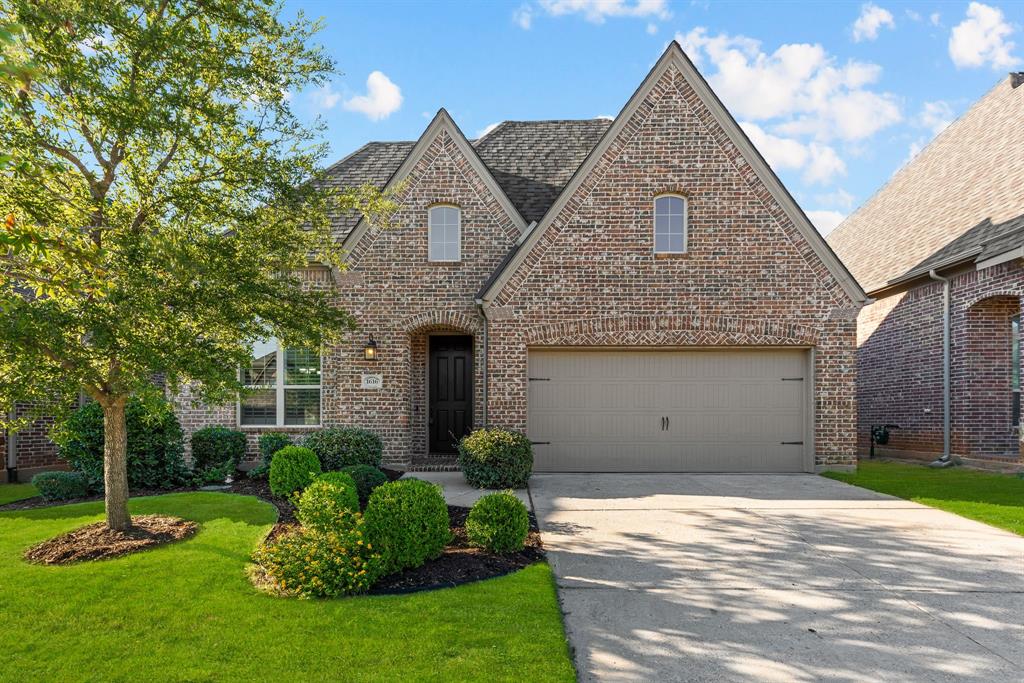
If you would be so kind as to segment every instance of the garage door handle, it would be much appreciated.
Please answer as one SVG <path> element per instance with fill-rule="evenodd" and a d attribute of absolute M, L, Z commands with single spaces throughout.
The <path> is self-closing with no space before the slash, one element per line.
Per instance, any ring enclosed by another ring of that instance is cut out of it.
<path fill-rule="evenodd" d="M 667 431 L 670 427 L 670 419 L 667 417 L 665 417 L 665 428 Z"/>
<path fill-rule="evenodd" d="M 547 441 L 530 441 L 531 445 L 550 445 L 551 442 Z"/>
<path fill-rule="evenodd" d="M 780 443 L 782 444 L 780 445 L 802 445 L 805 443 L 802 441 L 784 441 Z"/>

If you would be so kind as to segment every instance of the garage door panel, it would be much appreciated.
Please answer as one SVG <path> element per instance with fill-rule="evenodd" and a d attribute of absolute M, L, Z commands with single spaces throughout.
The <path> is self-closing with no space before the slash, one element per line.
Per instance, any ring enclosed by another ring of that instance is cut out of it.
<path fill-rule="evenodd" d="M 803 471 L 805 454 L 801 445 L 781 443 L 803 440 L 806 416 L 805 383 L 797 380 L 805 373 L 806 352 L 798 350 L 739 350 L 656 352 L 633 351 L 572 351 L 532 350 L 529 357 L 529 434 L 535 445 L 535 468 L 539 471 L 737 471 L 770 472 Z"/>

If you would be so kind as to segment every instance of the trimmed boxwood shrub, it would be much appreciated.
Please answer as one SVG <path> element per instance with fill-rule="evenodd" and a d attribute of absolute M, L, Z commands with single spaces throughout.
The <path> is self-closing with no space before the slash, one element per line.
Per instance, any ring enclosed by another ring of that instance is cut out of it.
<path fill-rule="evenodd" d="M 153 396 L 144 401 L 136 397 L 131 398 L 126 405 L 127 439 L 127 469 L 129 486 L 133 488 L 173 488 L 184 483 L 188 475 L 183 455 L 183 433 L 170 403 L 160 396 Z M 76 471 L 83 474 L 91 490 L 101 491 L 103 487 L 103 410 L 98 403 L 90 401 L 54 427 L 51 438 L 58 447 L 58 454 Z"/>
<path fill-rule="evenodd" d="M 382 464 L 383 442 L 374 432 L 358 427 L 334 427 L 321 430 L 308 435 L 303 442 L 304 446 L 314 451 L 319 458 L 324 471 L 338 470 L 347 466 L 362 464 L 378 467 Z"/>
<path fill-rule="evenodd" d="M 320 531 L 329 531 L 337 524 L 343 511 L 359 512 L 359 505 L 355 482 L 348 474 L 340 472 L 331 472 L 322 474 L 305 488 L 297 499 L 297 516 L 304 528 Z"/>
<path fill-rule="evenodd" d="M 283 448 L 292 444 L 290 435 L 280 432 L 265 432 L 258 437 L 258 447 L 261 458 L 263 464 L 269 465 L 274 454 Z"/>
<path fill-rule="evenodd" d="M 247 438 L 243 432 L 220 426 L 210 426 L 198 430 L 191 436 L 191 454 L 194 473 L 201 473 L 211 470 L 234 470 L 245 457 L 247 446 Z"/>
<path fill-rule="evenodd" d="M 44 499 L 49 501 L 66 500 L 87 496 L 90 491 L 89 483 L 84 475 L 79 472 L 52 471 L 36 474 L 31 481 L 32 485 L 36 488 Z"/>
<path fill-rule="evenodd" d="M 526 506 L 510 491 L 489 494 L 480 498 L 473 506 L 467 518 L 466 525 L 467 539 L 473 544 L 498 553 L 512 553 L 523 549 L 529 530 L 529 519 Z"/>
<path fill-rule="evenodd" d="M 381 553 L 385 574 L 420 566 L 427 560 L 438 557 L 451 538 L 448 509 L 440 488 L 431 483 L 414 479 L 404 479 L 379 485 L 370 496 L 365 512 L 368 538 Z"/>
<path fill-rule="evenodd" d="M 340 470 L 350 475 L 354 481 L 357 489 L 360 506 L 365 507 L 373 490 L 382 484 L 387 483 L 388 477 L 385 473 L 374 467 L 367 465 L 351 465 Z"/>
<path fill-rule="evenodd" d="M 462 438 L 458 445 L 460 467 L 468 483 L 477 488 L 501 489 L 525 487 L 532 472 L 533 460 L 532 448 L 529 440 L 523 433 L 497 428 L 486 428 L 477 430 Z"/>
<path fill-rule="evenodd" d="M 360 513 L 344 510 L 330 531 L 308 531 L 284 536 L 260 546 L 253 555 L 253 560 L 278 591 L 303 598 L 332 597 L 364 592 L 382 575 L 381 556 L 366 539 L 365 524 Z"/>
<path fill-rule="evenodd" d="M 275 454 L 270 467 L 269 482 L 272 493 L 277 496 L 286 497 L 304 489 L 321 474 L 320 463 L 315 454 L 310 449 L 299 446 L 286 446 Z"/>

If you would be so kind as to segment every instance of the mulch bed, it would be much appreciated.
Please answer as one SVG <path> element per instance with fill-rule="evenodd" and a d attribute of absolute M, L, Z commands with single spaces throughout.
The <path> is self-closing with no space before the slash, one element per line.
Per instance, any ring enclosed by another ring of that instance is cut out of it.
<path fill-rule="evenodd" d="M 464 524 L 471 508 L 448 505 L 450 526 L 454 539 L 437 559 L 428 561 L 420 567 L 383 577 L 368 593 L 373 594 L 385 594 L 406 593 L 450 587 L 466 583 L 505 575 L 544 559 L 544 553 L 535 516 L 530 513 L 530 529 L 524 549 L 515 553 L 501 555 L 468 545 Z"/>
<path fill-rule="evenodd" d="M 191 537 L 198 529 L 198 524 L 181 518 L 159 515 L 132 516 L 132 527 L 124 532 L 108 530 L 105 522 L 94 523 L 40 543 L 26 551 L 25 558 L 30 562 L 49 565 L 66 565 L 79 562 L 119 557 Z"/>

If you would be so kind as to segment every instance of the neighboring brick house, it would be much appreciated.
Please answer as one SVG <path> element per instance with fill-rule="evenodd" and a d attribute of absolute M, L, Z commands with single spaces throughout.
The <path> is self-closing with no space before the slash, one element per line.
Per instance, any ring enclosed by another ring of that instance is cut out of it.
<path fill-rule="evenodd" d="M 390 466 L 429 468 L 453 466 L 454 441 L 474 427 L 489 425 L 525 430 L 535 444 L 536 469 L 565 471 L 805 471 L 853 467 L 856 461 L 855 344 L 857 311 L 868 299 L 674 41 L 614 120 L 507 122 L 471 143 L 442 109 L 416 142 L 370 143 L 328 169 L 330 182 L 347 187 L 367 182 L 396 190 L 399 207 L 387 228 L 374 227 L 352 214 L 335 216 L 335 229 L 347 254 L 343 269 L 309 268 L 309 286 L 329 288 L 360 325 L 357 333 L 318 354 L 261 343 L 244 378 L 259 391 L 236 405 L 195 406 L 188 395 L 176 397 L 186 434 L 208 424 L 239 425 L 254 441 L 262 431 L 283 429 L 299 435 L 319 426 L 359 424 L 381 434 Z"/>
<path fill-rule="evenodd" d="M 860 311 L 858 333 L 858 364 L 859 446 L 868 450 L 872 425 L 897 424 L 887 445 L 876 449 L 879 454 L 932 458 L 947 451 L 954 456 L 1001 461 L 1018 461 L 1024 449 L 1020 433 L 1020 316 L 1024 287 L 1024 106 L 1024 74 L 1010 74 L 892 177 L 890 181 L 828 237 L 829 243 L 876 302 Z M 944 325 L 944 282 L 929 275 L 949 279 L 948 445 L 944 421 L 946 399 Z"/>

